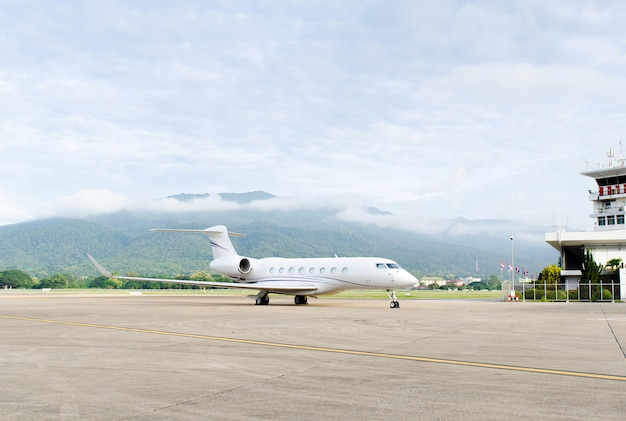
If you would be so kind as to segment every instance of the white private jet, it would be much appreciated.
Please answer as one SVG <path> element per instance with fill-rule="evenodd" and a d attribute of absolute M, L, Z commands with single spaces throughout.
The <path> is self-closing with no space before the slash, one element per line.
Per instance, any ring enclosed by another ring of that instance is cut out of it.
<path fill-rule="evenodd" d="M 201 230 L 177 229 L 154 229 L 150 231 L 169 232 L 202 233 L 209 236 L 214 259 L 210 264 L 211 269 L 234 280 L 234 283 L 185 280 L 162 279 L 120 276 L 114 276 L 90 255 L 87 255 L 102 275 L 112 278 L 131 280 L 186 284 L 213 287 L 246 289 L 260 291 L 253 297 L 257 305 L 268 305 L 270 293 L 295 295 L 295 305 L 307 304 L 307 297 L 328 294 L 333 294 L 350 289 L 385 289 L 389 295 L 391 308 L 400 308 L 395 293 L 396 289 L 410 287 L 418 283 L 417 279 L 393 261 L 388 259 L 372 257 L 296 258 L 271 257 L 258 259 L 238 255 L 228 236 L 243 236 L 229 231 L 224 225 L 218 225 Z"/>

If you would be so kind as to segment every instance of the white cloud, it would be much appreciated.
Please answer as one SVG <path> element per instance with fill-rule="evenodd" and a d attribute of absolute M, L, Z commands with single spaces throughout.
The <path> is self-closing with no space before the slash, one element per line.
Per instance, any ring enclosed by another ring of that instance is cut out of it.
<path fill-rule="evenodd" d="M 127 208 L 131 202 L 125 196 L 106 190 L 101 189 L 99 190 L 88 190 L 80 191 L 76 193 L 61 197 L 57 200 L 53 201 L 43 202 L 40 216 L 57 216 L 62 215 L 72 217 L 86 217 L 106 213 L 112 213 Z"/>
<path fill-rule="evenodd" d="M 499 5 L 492 2 L 344 2 L 337 4 L 231 2 L 216 4 L 190 0 L 174 3 L 110 2 L 86 6 L 81 2 L 66 2 L 63 9 L 42 4 L 34 13 L 26 3 L 8 2 L 0 16 L 0 47 L 5 53 L 0 59 L 0 176 L 15 181 L 0 188 L 6 222 L 47 214 L 85 214 L 138 203 L 153 204 L 152 199 L 178 193 L 264 190 L 282 196 L 306 198 L 352 197 L 419 221 L 453 217 L 522 219 L 544 225 L 556 216 L 580 227 L 590 226 L 585 192 L 593 181 L 578 175 L 587 157 L 598 156 L 624 136 L 624 47 L 620 33 L 626 9 L 620 2 L 551 4 L 537 1 Z M 231 206 L 199 201 L 194 206 Z M 94 200 L 108 194 L 108 206 Z M 180 206 L 164 201 L 159 206 Z"/>

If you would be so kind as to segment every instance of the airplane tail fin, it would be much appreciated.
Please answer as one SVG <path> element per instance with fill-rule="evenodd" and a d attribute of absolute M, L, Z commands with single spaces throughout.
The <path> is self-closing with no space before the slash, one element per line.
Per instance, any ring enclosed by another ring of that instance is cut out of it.
<path fill-rule="evenodd" d="M 228 236 L 244 236 L 244 234 L 240 234 L 228 231 L 226 227 L 222 225 L 216 225 L 203 230 L 183 229 L 151 229 L 151 231 L 160 232 L 184 232 L 203 233 L 209 236 L 213 255 L 215 260 L 220 259 L 225 257 L 238 256 Z"/>

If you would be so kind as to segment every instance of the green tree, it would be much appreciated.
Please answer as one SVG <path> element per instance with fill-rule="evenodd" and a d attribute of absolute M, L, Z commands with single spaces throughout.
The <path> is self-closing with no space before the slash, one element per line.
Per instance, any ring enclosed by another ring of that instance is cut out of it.
<path fill-rule="evenodd" d="M 104 281 L 108 278 L 105 276 L 97 276 L 87 282 L 87 287 L 90 288 L 105 288 L 104 283 Z"/>
<path fill-rule="evenodd" d="M 498 275 L 493 274 L 489 276 L 489 280 L 487 281 L 488 289 L 491 290 L 497 290 L 501 289 L 501 282 Z"/>
<path fill-rule="evenodd" d="M 140 289 L 145 288 L 145 286 L 146 282 L 142 281 L 132 280 L 125 280 L 123 283 L 122 288 L 127 289 Z"/>
<path fill-rule="evenodd" d="M 99 276 L 87 283 L 89 288 L 115 289 L 122 288 L 122 281 L 104 276 Z"/>
<path fill-rule="evenodd" d="M 72 274 L 70 273 L 66 273 L 62 275 L 66 278 L 67 283 L 66 287 L 69 288 L 79 288 L 84 287 L 84 283 L 83 283 Z"/>
<path fill-rule="evenodd" d="M 34 285 L 34 281 L 30 276 L 23 272 L 19 270 L 8 270 L 0 272 L 0 288 L 30 288 Z"/>
<path fill-rule="evenodd" d="M 475 289 L 473 290 L 478 290 L 489 289 L 489 287 L 487 283 L 480 281 L 482 282 L 473 282 L 468 285 L 468 287 Z"/>
<path fill-rule="evenodd" d="M 535 285 L 551 285 L 550 289 L 554 289 L 554 286 L 560 282 L 561 272 L 561 268 L 554 264 L 551 264 L 543 269 L 540 273 L 537 280 L 535 281 Z"/>
<path fill-rule="evenodd" d="M 603 269 L 603 265 L 599 264 L 593 260 L 590 249 L 587 249 L 582 263 L 581 276 L 579 283 L 580 299 L 590 299 L 593 301 L 601 298 L 600 276 Z"/>
<path fill-rule="evenodd" d="M 71 288 L 76 288 L 83 289 L 88 287 L 87 284 L 87 278 L 83 276 L 79 277 L 78 278 L 70 274 L 67 275 L 68 281 L 68 287 Z"/>
<path fill-rule="evenodd" d="M 38 288 L 50 288 L 54 289 L 67 288 L 68 284 L 68 280 L 66 276 L 62 274 L 55 274 L 51 276 L 43 279 L 39 283 Z"/>
<path fill-rule="evenodd" d="M 210 274 L 206 272 L 200 271 L 201 272 L 196 272 L 191 275 L 191 280 L 198 281 L 211 281 L 213 280 Z"/>
<path fill-rule="evenodd" d="M 107 278 L 104 282 L 104 287 L 107 289 L 118 289 L 122 287 L 122 281 L 118 279 L 114 278 Z"/>

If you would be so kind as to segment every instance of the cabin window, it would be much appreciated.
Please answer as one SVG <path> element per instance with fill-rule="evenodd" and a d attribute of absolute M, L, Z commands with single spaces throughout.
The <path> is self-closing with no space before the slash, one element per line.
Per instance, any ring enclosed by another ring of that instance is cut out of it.
<path fill-rule="evenodd" d="M 269 273 L 273 274 L 275 272 L 275 268 L 273 267 L 272 266 L 269 270 Z"/>
<path fill-rule="evenodd" d="M 309 269 L 309 273 L 312 274 L 314 273 L 315 269 L 314 267 L 310 267 Z"/>
<path fill-rule="evenodd" d="M 337 268 L 336 267 L 332 267 L 334 268 L 331 268 L 331 273 L 334 274 L 337 272 Z"/>
<path fill-rule="evenodd" d="M 295 269 L 294 267 L 290 267 L 289 270 L 289 274 L 293 274 L 295 273 Z"/>
<path fill-rule="evenodd" d="M 322 274 L 326 272 L 326 268 L 325 267 L 321 267 L 323 268 L 320 268 L 319 272 L 321 273 L 319 274 Z"/>
<path fill-rule="evenodd" d="M 300 275 L 301 274 L 304 274 L 305 272 L 305 267 L 300 267 L 298 271 Z"/>
<path fill-rule="evenodd" d="M 284 273 L 285 270 L 284 267 L 282 267 L 279 269 L 279 273 L 282 273 L 280 274 Z"/>
<path fill-rule="evenodd" d="M 345 267 L 342 269 L 342 273 L 346 274 L 347 272 L 348 274 L 348 269 L 349 268 Z"/>

